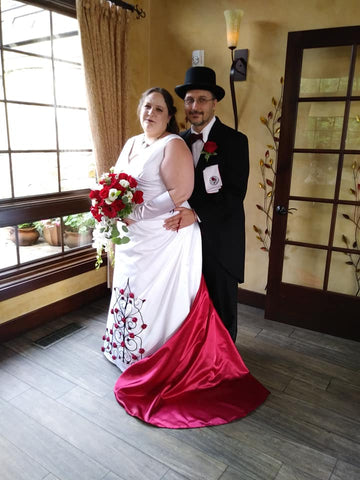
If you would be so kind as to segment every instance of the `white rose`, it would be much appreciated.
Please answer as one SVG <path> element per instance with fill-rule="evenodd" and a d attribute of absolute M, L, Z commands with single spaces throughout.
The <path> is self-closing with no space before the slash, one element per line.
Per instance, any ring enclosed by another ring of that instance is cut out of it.
<path fill-rule="evenodd" d="M 129 187 L 129 182 L 127 180 L 123 179 L 121 179 L 120 182 L 119 182 L 122 187 L 127 188 Z"/>
<path fill-rule="evenodd" d="M 131 201 L 133 197 L 133 193 L 130 191 L 129 191 L 123 196 L 126 196 L 127 197 L 129 201 Z"/>
<path fill-rule="evenodd" d="M 109 191 L 108 198 L 104 201 L 108 204 L 110 204 L 115 200 L 116 200 L 118 195 L 116 194 L 118 193 L 117 189 L 113 188 L 112 187 Z"/>

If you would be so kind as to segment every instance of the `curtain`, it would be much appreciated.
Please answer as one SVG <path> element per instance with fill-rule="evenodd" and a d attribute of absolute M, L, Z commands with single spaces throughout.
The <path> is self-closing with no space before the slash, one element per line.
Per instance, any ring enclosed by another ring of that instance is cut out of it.
<path fill-rule="evenodd" d="M 109 171 L 110 166 L 114 166 L 127 137 L 125 119 L 127 103 L 127 39 L 129 11 L 116 6 L 105 0 L 76 0 L 77 16 L 80 30 L 88 105 L 89 118 L 93 141 L 97 172 L 98 178 L 103 173 Z M 107 278 L 109 288 L 112 284 L 113 270 L 108 257 Z"/>
<path fill-rule="evenodd" d="M 127 81 L 126 77 L 127 65 L 127 39 L 129 12 L 105 0 L 76 0 L 77 14 L 80 30 L 87 95 L 90 126 L 92 134 L 97 172 L 98 176 L 107 171 L 115 164 L 127 136 L 125 120 L 127 101 Z"/>

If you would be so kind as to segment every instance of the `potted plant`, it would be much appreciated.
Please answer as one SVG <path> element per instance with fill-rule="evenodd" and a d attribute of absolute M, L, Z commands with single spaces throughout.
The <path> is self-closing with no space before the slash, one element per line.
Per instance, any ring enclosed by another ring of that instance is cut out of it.
<path fill-rule="evenodd" d="M 89 211 L 85 213 L 80 213 L 66 216 L 63 218 L 64 224 L 64 243 L 70 248 L 77 247 L 89 244 L 92 242 L 92 234 L 95 224 L 95 219 Z"/>
<path fill-rule="evenodd" d="M 61 222 L 59 217 L 55 218 L 52 218 L 40 221 L 41 229 L 44 240 L 51 246 L 61 246 Z"/>
<path fill-rule="evenodd" d="M 29 246 L 33 245 L 37 242 L 40 235 L 39 230 L 39 222 L 28 222 L 17 225 L 18 235 L 18 242 L 19 246 Z M 9 237 L 12 242 L 16 243 L 16 235 L 14 227 L 10 227 Z"/>

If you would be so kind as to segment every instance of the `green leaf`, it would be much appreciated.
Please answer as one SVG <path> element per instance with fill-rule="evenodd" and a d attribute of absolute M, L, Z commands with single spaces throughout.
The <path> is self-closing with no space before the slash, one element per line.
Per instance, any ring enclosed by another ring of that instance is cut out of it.
<path fill-rule="evenodd" d="M 122 230 L 127 233 L 129 231 L 126 225 L 122 225 Z"/>

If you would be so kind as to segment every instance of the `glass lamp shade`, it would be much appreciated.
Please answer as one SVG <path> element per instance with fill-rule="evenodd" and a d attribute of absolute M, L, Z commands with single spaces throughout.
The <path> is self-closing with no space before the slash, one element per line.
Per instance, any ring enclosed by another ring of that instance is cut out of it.
<path fill-rule="evenodd" d="M 244 11 L 240 9 L 236 9 L 232 10 L 225 10 L 224 13 L 226 25 L 227 35 L 227 44 L 229 48 L 236 48 L 238 41 L 240 26 L 241 21 L 244 14 Z"/>

